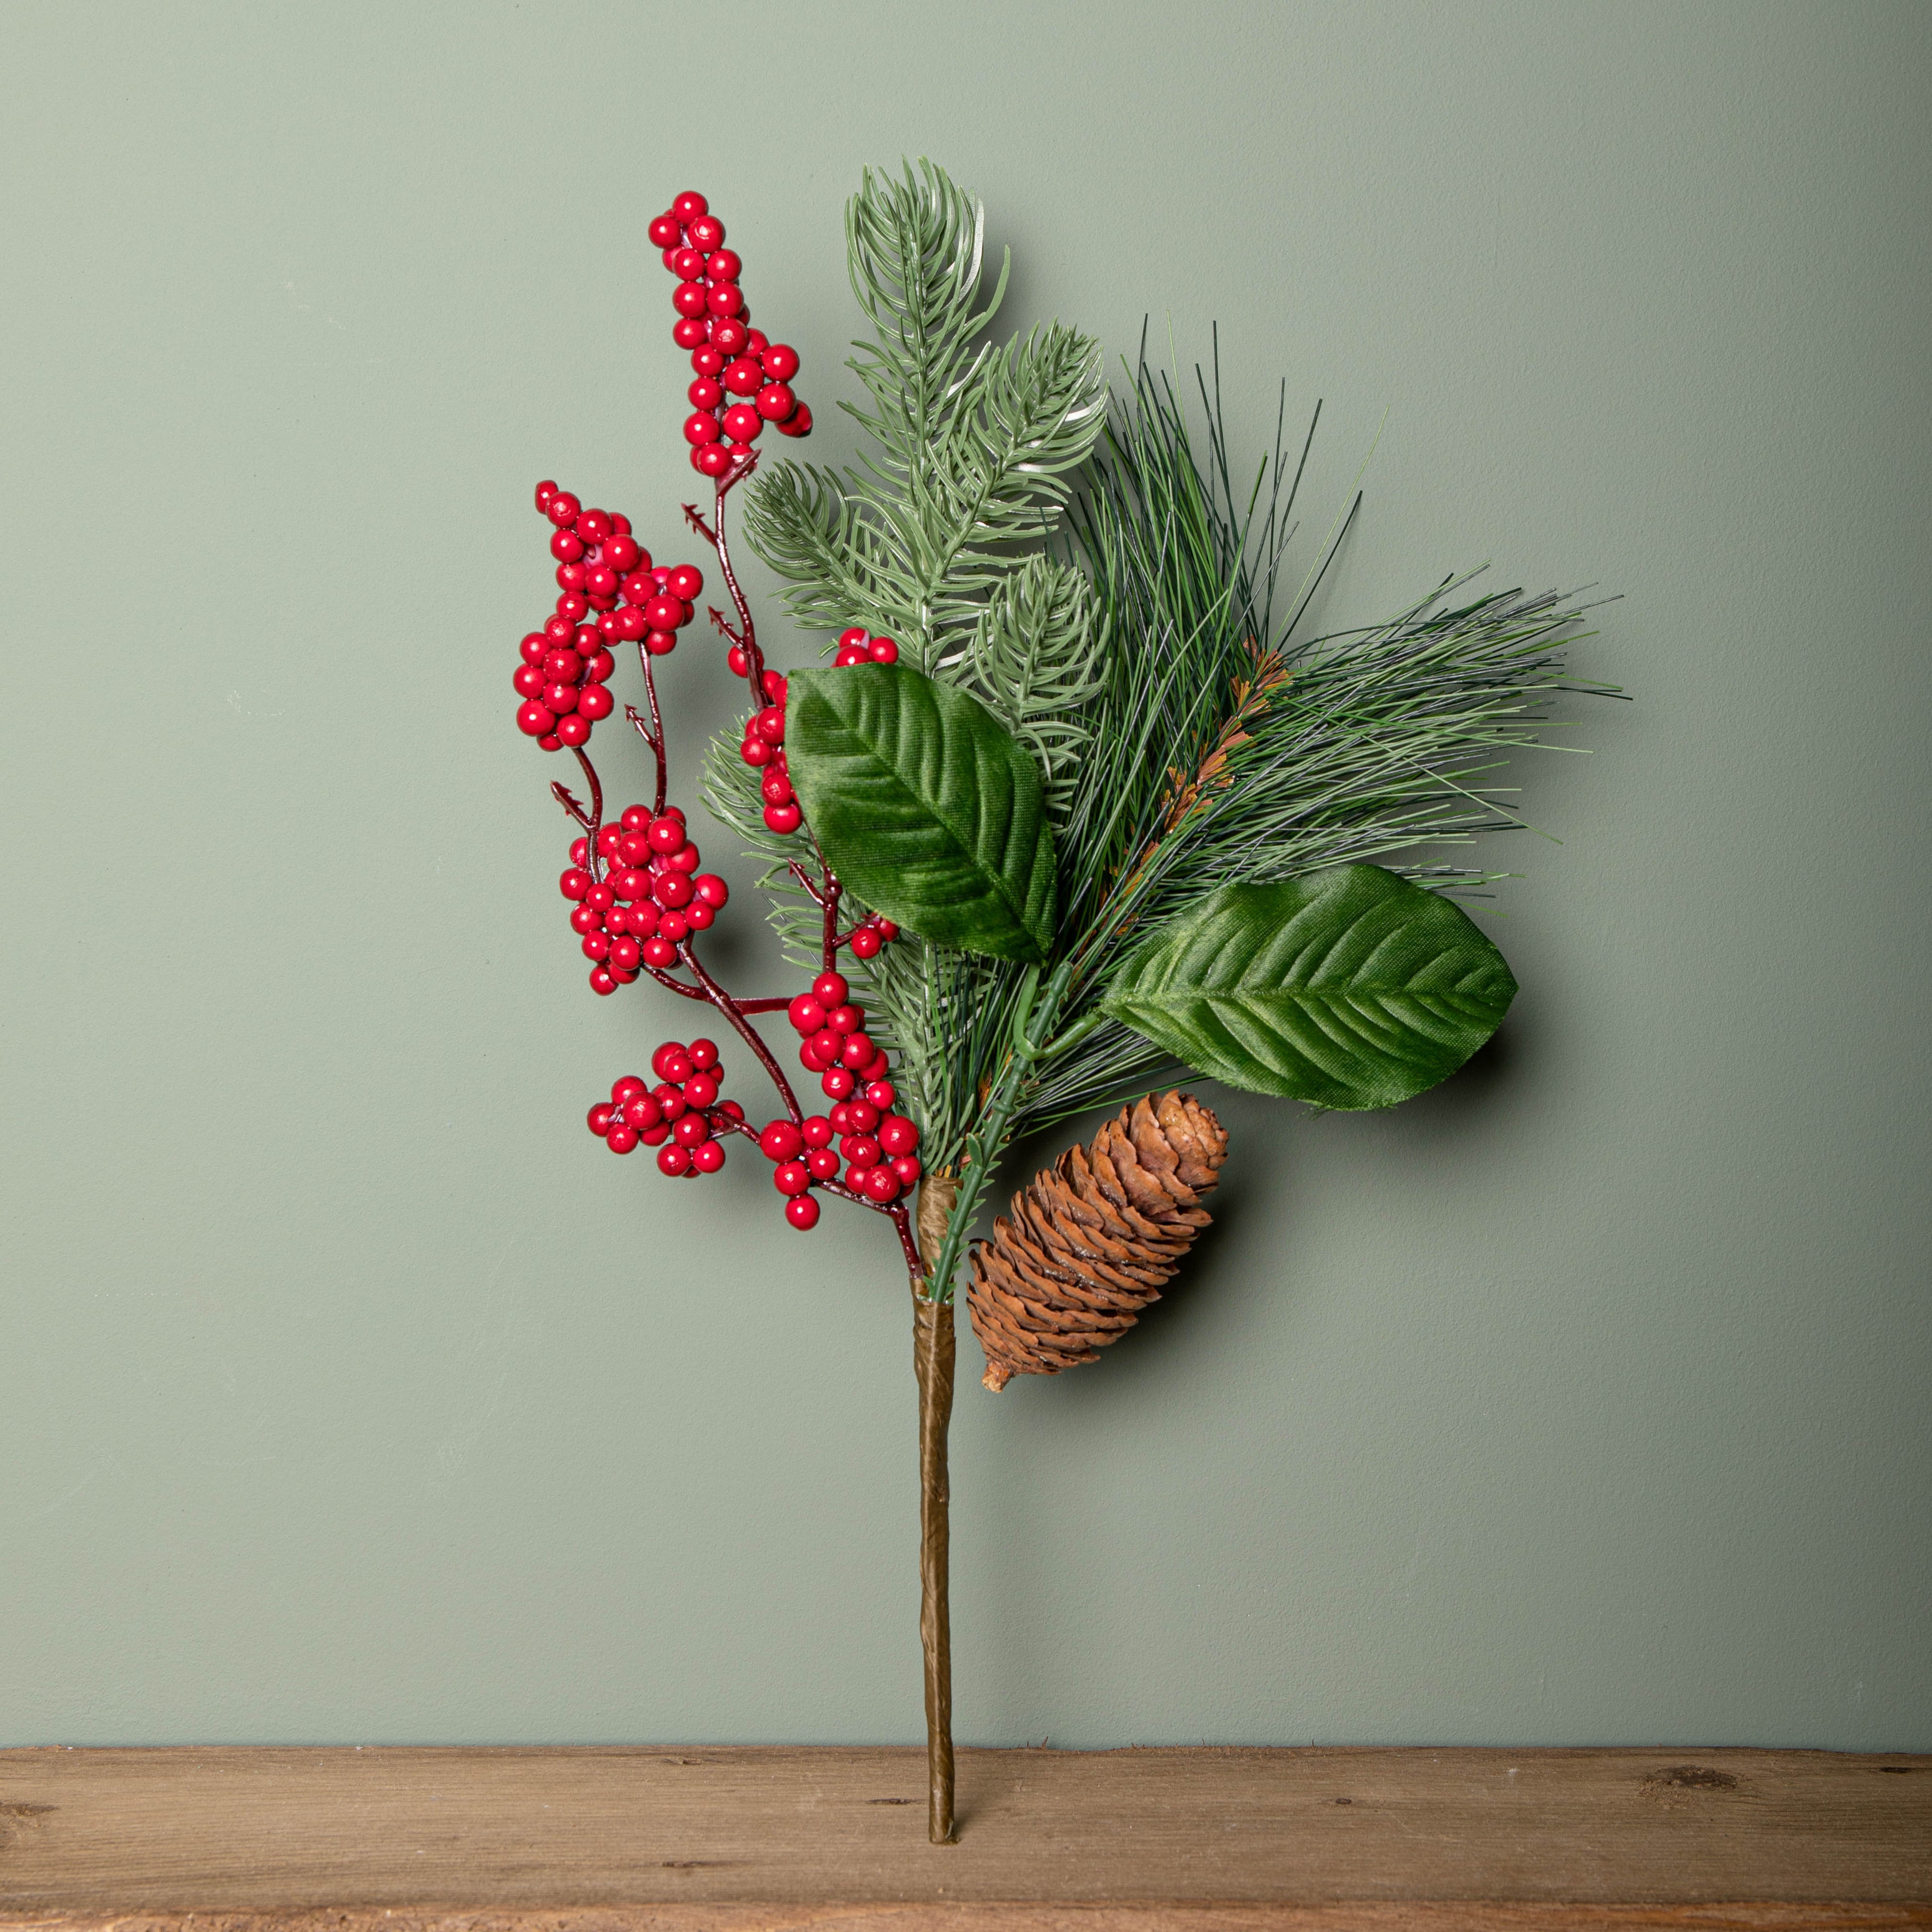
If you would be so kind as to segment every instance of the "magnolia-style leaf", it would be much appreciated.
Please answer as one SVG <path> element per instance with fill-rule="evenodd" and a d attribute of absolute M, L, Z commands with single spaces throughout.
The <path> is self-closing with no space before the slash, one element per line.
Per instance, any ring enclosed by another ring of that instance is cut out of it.
<path fill-rule="evenodd" d="M 812 830 L 836 873 L 870 907 L 932 942 L 1028 963 L 1043 960 L 1052 942 L 1056 879 L 1051 832 L 1043 813 L 1041 776 L 1033 758 L 978 699 L 900 663 L 796 670 L 788 677 L 786 754 L 790 777 Z"/>
<path fill-rule="evenodd" d="M 1454 903 L 1378 866 L 1355 865 L 1332 868 L 1282 883 L 1225 886 L 1162 928 L 1123 964 L 1102 1001 L 1106 1012 L 1194 1068 L 1235 1087 L 1345 1110 L 1390 1106 L 1425 1090 L 1450 1074 L 1494 1033 L 1517 988 L 1501 953 Z"/>

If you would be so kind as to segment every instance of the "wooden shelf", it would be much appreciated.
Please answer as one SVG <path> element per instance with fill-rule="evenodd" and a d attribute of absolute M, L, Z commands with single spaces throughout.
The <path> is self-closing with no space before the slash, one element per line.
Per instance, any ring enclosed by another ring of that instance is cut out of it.
<path fill-rule="evenodd" d="M 340 1931 L 735 1932 L 782 1926 L 1129 1932 L 1129 1928 L 1498 1928 L 1932 1926 L 1932 1759 L 1793 1751 L 1328 1748 L 962 1751 L 957 1846 L 925 1843 L 922 1754 L 909 1750 L 700 1747 L 595 1749 L 31 1749 L 0 1752 L 0 1912 L 12 1925 L 166 1927 L 194 1914 L 195 1932 L 288 1926 Z"/>

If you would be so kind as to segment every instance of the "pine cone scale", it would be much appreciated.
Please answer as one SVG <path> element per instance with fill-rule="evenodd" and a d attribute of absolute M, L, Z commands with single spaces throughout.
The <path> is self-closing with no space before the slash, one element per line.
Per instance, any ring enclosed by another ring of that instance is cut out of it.
<path fill-rule="evenodd" d="M 1010 1214 L 997 1218 L 992 1238 L 974 1244 L 968 1305 L 975 1332 L 988 1360 L 984 1383 L 997 1391 L 1016 1373 L 1050 1374 L 1097 1358 L 1098 1350 L 1124 1334 L 1174 1274 L 1209 1216 L 1199 1201 L 1216 1184 L 1228 1137 L 1214 1114 L 1189 1096 L 1172 1092 L 1138 1100 L 1104 1126 L 1087 1146 L 1075 1146 L 1012 1197 Z"/>

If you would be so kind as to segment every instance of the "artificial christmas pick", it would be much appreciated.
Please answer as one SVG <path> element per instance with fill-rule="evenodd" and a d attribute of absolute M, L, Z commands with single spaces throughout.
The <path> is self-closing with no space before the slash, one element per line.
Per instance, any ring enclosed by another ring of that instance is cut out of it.
<path fill-rule="evenodd" d="M 1235 489 L 1216 372 L 1200 452 L 1172 388 L 1144 368 L 1110 399 L 1097 344 L 1056 322 L 1000 344 L 982 340 L 1006 278 L 982 303 L 982 211 L 927 162 L 897 178 L 867 174 L 846 215 L 850 277 L 872 334 L 851 362 L 867 400 L 845 406 L 870 445 L 855 468 L 776 466 L 748 491 L 748 532 L 805 626 L 836 635 L 828 664 L 782 674 L 767 667 L 726 540 L 726 500 L 757 468 L 761 434 L 808 434 L 797 351 L 751 325 L 739 256 L 702 195 L 681 194 L 648 231 L 676 282 L 673 336 L 694 370 L 682 434 L 713 503 L 683 520 L 712 554 L 730 610 L 707 613 L 749 695 L 743 724 L 713 742 L 704 778 L 710 807 L 765 860 L 772 919 L 803 987 L 754 999 L 728 992 L 700 958 L 699 940 L 728 904 L 676 802 L 654 668 L 694 622 L 705 578 L 692 563 L 656 564 L 626 518 L 540 484 L 559 595 L 515 670 L 518 727 L 545 751 L 574 753 L 589 796 L 552 787 L 578 830 L 560 885 L 599 994 L 644 978 L 712 1012 L 772 1084 L 779 1112 L 761 1126 L 726 1092 L 723 1054 L 710 1038 L 666 1042 L 589 1110 L 589 1128 L 620 1155 L 644 1144 L 673 1179 L 716 1174 L 734 1137 L 757 1145 L 793 1228 L 813 1230 L 830 1198 L 890 1220 L 914 1297 L 931 1838 L 953 1836 L 946 1444 L 954 1382 L 954 1279 L 1011 1138 L 1099 1107 L 1121 1112 L 1022 1190 L 970 1256 L 970 1307 L 992 1388 L 1093 1360 L 1171 1278 L 1202 1226 L 1228 1140 L 1212 1112 L 1161 1081 L 1178 1069 L 1328 1108 L 1390 1106 L 1442 1080 L 1490 1036 L 1516 991 L 1502 958 L 1449 897 L 1497 876 L 1412 855 L 1520 821 L 1498 801 L 1493 773 L 1510 750 L 1535 743 L 1580 613 L 1553 596 L 1456 598 L 1453 580 L 1381 626 L 1313 638 L 1298 628 L 1338 536 L 1292 596 L 1279 596 L 1301 464 L 1280 441 L 1245 496 Z M 652 800 L 610 814 L 586 747 L 626 644 L 635 645 L 646 706 L 626 709 L 655 766 Z M 754 1021 L 783 1012 L 824 1102 L 803 1100 Z"/>

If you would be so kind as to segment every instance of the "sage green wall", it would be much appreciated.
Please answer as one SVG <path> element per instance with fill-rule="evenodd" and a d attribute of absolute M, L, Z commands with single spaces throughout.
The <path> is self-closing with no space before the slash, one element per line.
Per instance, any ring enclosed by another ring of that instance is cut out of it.
<path fill-rule="evenodd" d="M 1692 1741 L 1932 1749 L 1925 1171 L 1932 10 L 1924 4 L 12 6 L 5 15 L 4 1301 L 0 1301 L 0 1741 L 910 1739 L 918 1734 L 913 1402 L 905 1292 L 884 1229 L 783 1226 L 760 1162 L 675 1190 L 595 1148 L 579 1124 L 598 1089 L 683 1025 L 680 1004 L 646 991 L 607 1003 L 585 990 L 553 884 L 565 832 L 544 763 L 510 728 L 514 646 L 548 576 L 528 493 L 555 474 L 676 549 L 679 460 L 668 291 L 643 223 L 674 190 L 701 186 L 742 244 L 760 316 L 806 354 L 814 454 L 847 448 L 842 201 L 865 163 L 940 158 L 986 200 L 1018 321 L 1059 314 L 1131 350 L 1145 313 L 1184 361 L 1219 322 L 1227 391 L 1247 454 L 1270 428 L 1284 374 L 1291 419 L 1328 399 L 1307 501 L 1319 527 L 1388 412 L 1366 504 L 1325 601 L 1332 624 L 1383 614 L 1446 572 L 1492 559 L 1498 584 L 1597 584 L 1622 599 L 1579 655 L 1587 674 L 1627 684 L 1634 704 L 1578 702 L 1591 758 L 1544 758 L 1499 932 L 1525 988 L 1498 1048 L 1442 1090 L 1389 1115 L 1325 1118 L 1227 1098 L 1230 1180 L 1200 1263 L 1142 1328 L 1097 1366 L 991 1398 L 969 1342 L 955 1431 L 959 1728 L 969 1741 Z M 730 681 L 688 648 L 668 676 L 676 716 L 712 722 Z M 774 985 L 748 911 L 724 950 L 745 976 Z"/>

